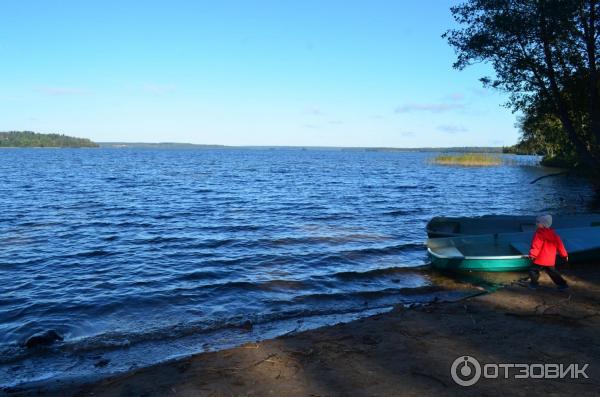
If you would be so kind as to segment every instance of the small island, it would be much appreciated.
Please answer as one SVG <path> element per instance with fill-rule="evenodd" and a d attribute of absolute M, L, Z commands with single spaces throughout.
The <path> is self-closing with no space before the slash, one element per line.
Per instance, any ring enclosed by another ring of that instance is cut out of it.
<path fill-rule="evenodd" d="M 11 131 L 7 132 L 0 132 L 0 147 L 37 147 L 60 148 L 72 148 L 95 147 L 99 147 L 99 145 L 92 141 L 86 138 L 80 138 L 72 137 L 61 134 L 44 134 L 27 131 Z"/>
<path fill-rule="evenodd" d="M 454 155 L 445 153 L 437 156 L 433 161 L 433 163 L 443 165 L 477 166 L 493 166 L 502 164 L 501 156 L 484 153 L 470 153 L 454 154 Z"/>

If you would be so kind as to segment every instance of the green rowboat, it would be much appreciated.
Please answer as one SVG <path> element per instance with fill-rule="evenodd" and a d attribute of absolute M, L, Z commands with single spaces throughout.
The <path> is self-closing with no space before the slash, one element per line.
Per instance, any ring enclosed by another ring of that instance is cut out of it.
<path fill-rule="evenodd" d="M 536 225 L 536 216 L 531 216 L 486 215 L 479 217 L 435 217 L 430 220 L 426 227 L 427 235 L 431 238 L 452 237 L 464 235 L 475 235 L 501 233 L 507 233 L 530 232 L 535 231 Z M 558 229 L 574 228 L 594 226 L 600 226 L 600 214 L 586 213 L 588 214 L 560 215 L 553 215 L 553 228 Z"/>
<path fill-rule="evenodd" d="M 431 238 L 427 240 L 427 246 L 431 261 L 433 267 L 443 270 L 476 271 L 498 272 L 503 271 L 522 271 L 527 269 L 531 264 L 528 254 L 533 232 L 522 232 L 520 233 L 503 233 L 440 238 Z M 570 263 L 600 262 L 600 227 L 584 227 L 556 230 L 562 239 L 569 254 Z"/>

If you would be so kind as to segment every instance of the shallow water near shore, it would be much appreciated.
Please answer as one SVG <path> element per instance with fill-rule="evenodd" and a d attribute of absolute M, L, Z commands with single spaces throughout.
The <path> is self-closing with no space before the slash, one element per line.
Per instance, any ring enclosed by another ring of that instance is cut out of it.
<path fill-rule="evenodd" d="M 0 386 L 58 377 L 86 376 L 95 373 L 120 371 L 188 354 L 351 319 L 389 309 L 394 304 L 426 301 L 439 291 L 430 273 L 421 266 L 427 263 L 424 226 L 435 215 L 530 214 L 545 211 L 568 213 L 584 211 L 594 192 L 584 181 L 573 178 L 547 178 L 531 186 L 528 182 L 551 171 L 535 166 L 535 158 L 515 158 L 505 166 L 477 168 L 441 166 L 430 161 L 437 153 L 278 149 L 168 150 L 131 149 L 55 150 L 0 150 L 0 284 Z M 66 338 L 50 348 L 27 350 L 20 346 L 30 335 L 52 328 Z"/>

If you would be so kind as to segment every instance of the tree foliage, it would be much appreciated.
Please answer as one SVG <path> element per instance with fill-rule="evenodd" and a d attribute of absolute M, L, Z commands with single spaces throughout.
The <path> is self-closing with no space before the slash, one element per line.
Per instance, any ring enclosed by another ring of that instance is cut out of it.
<path fill-rule="evenodd" d="M 12 131 L 8 132 L 0 132 L 0 147 L 98 147 L 97 144 L 88 139 L 71 137 L 60 134 L 43 134 L 27 131 Z"/>
<path fill-rule="evenodd" d="M 597 63 L 599 58 L 600 0 L 469 0 L 450 9 L 460 28 L 448 30 L 444 36 L 458 53 L 454 68 L 462 69 L 474 63 L 486 62 L 494 66 L 495 76 L 481 78 L 484 85 L 506 91 L 510 94 L 509 103 L 515 111 L 522 111 L 524 115 L 521 124 L 524 140 L 534 139 L 547 146 L 546 150 L 556 154 L 570 156 L 574 162 L 584 164 L 594 170 L 600 170 L 600 90 Z"/>

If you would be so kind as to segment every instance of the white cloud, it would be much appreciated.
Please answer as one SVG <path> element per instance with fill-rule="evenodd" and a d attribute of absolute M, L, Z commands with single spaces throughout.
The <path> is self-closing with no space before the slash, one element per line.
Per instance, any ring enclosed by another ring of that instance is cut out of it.
<path fill-rule="evenodd" d="M 394 113 L 408 113 L 418 111 L 422 112 L 439 113 L 464 108 L 464 104 L 458 103 L 407 103 L 396 108 Z"/>
<path fill-rule="evenodd" d="M 464 94 L 459 92 L 454 92 L 456 93 L 452 93 L 446 96 L 446 100 L 447 99 L 451 101 L 460 101 L 464 99 Z"/>
<path fill-rule="evenodd" d="M 440 131 L 451 134 L 463 132 L 467 132 L 468 130 L 466 127 L 458 125 L 441 125 L 436 128 Z"/>
<path fill-rule="evenodd" d="M 307 114 L 315 116 L 321 116 L 326 114 L 318 107 L 310 107 L 306 109 L 305 108 L 304 113 Z"/>

